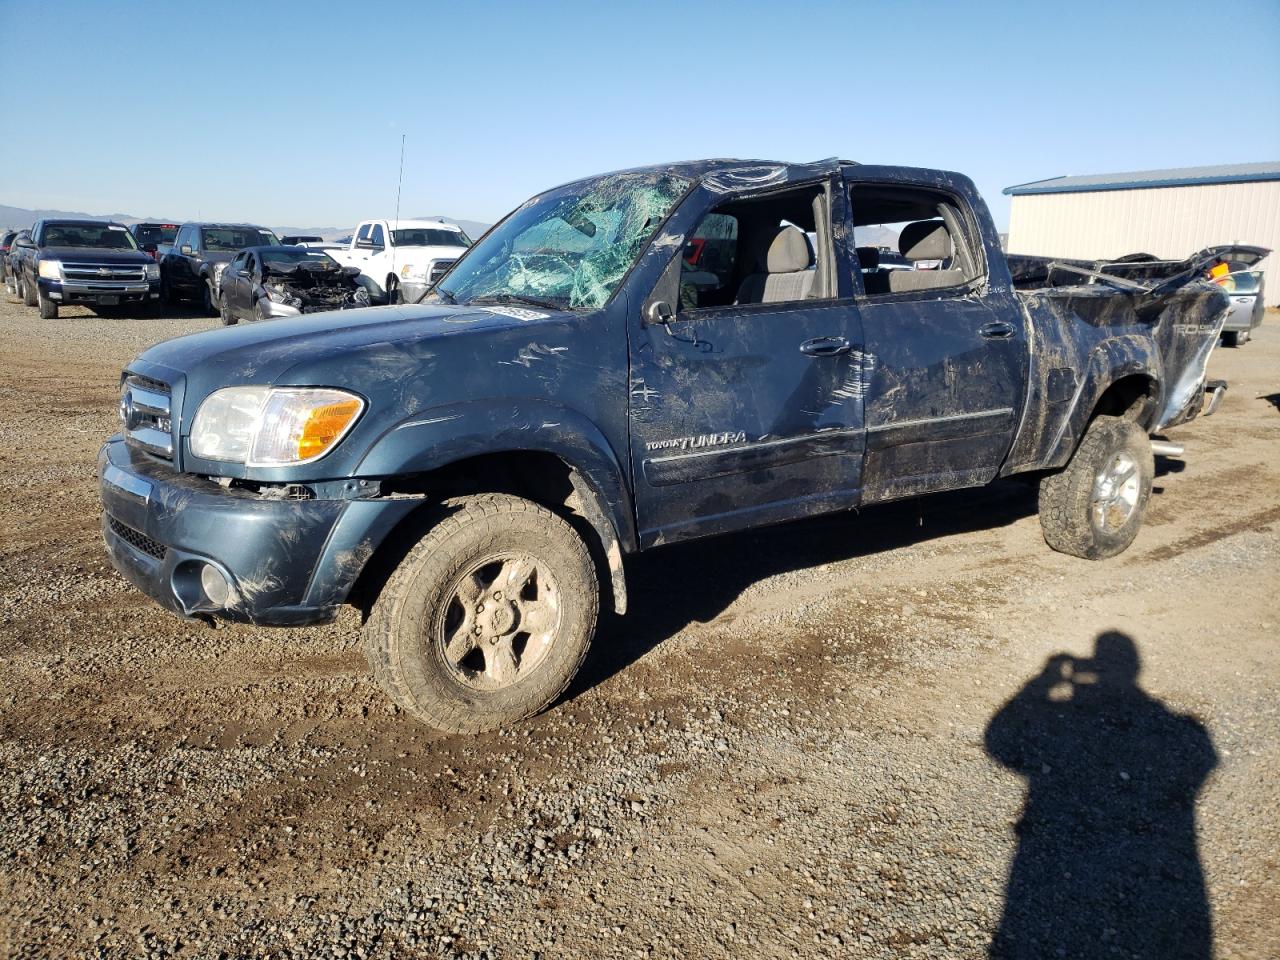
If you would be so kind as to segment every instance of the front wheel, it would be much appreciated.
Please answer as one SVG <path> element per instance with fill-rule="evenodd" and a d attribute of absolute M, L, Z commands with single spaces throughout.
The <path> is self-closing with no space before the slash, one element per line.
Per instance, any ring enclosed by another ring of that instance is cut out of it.
<path fill-rule="evenodd" d="M 1039 492 L 1039 514 L 1044 539 L 1054 550 L 1087 559 L 1103 559 L 1122 553 L 1135 539 L 1142 522 L 1154 479 L 1154 458 L 1148 436 L 1138 424 L 1120 417 L 1100 416 L 1092 421 L 1066 468 L 1041 480 Z"/>
<path fill-rule="evenodd" d="M 44 293 L 37 291 L 37 304 L 40 318 L 45 319 L 55 319 L 59 316 L 58 309 L 58 304 L 47 297 Z"/>
<path fill-rule="evenodd" d="M 599 601 L 596 571 L 584 542 L 564 520 L 533 502 L 513 496 L 492 494 L 454 499 L 444 503 L 445 514 L 412 549 L 387 581 L 364 628 L 365 652 L 379 685 L 397 704 L 423 722 L 444 731 L 458 733 L 490 730 L 521 720 L 545 708 L 562 693 L 580 668 L 595 630 Z"/>
<path fill-rule="evenodd" d="M 401 296 L 399 282 L 395 276 L 389 276 L 387 279 L 386 291 L 387 297 L 387 303 L 393 305 L 401 303 Z"/>
<path fill-rule="evenodd" d="M 218 304 L 218 299 L 215 294 L 212 281 L 206 279 L 202 284 L 201 307 L 205 315 L 216 315 L 219 313 Z"/>
<path fill-rule="evenodd" d="M 230 326 L 237 323 L 237 318 L 231 311 L 224 297 L 219 300 L 218 310 L 221 321 L 224 326 Z"/>
<path fill-rule="evenodd" d="M 23 304 L 28 307 L 37 306 L 37 293 L 35 288 L 27 283 L 25 277 L 21 277 L 20 282 L 21 296 Z"/>

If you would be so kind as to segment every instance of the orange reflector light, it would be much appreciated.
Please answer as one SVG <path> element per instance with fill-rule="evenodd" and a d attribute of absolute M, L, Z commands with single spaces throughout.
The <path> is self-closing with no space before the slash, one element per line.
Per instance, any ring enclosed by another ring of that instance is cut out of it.
<path fill-rule="evenodd" d="M 1224 263 L 1219 263 L 1211 268 L 1209 272 L 1209 276 L 1213 281 L 1218 282 L 1230 273 L 1228 265 Z"/>
<path fill-rule="evenodd" d="M 312 410 L 303 426 L 298 442 L 298 460 L 306 460 L 321 455 L 339 438 L 361 410 L 362 403 L 356 398 L 318 407 Z"/>

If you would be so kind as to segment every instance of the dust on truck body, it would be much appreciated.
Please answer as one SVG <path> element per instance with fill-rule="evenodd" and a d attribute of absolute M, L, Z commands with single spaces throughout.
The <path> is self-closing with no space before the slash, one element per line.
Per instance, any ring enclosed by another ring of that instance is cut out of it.
<path fill-rule="evenodd" d="M 1206 278 L 1221 249 L 1178 263 L 1104 264 L 1004 258 L 987 209 L 968 178 L 949 172 L 826 161 L 810 164 L 715 160 L 636 169 L 577 181 L 533 197 L 486 234 L 433 286 L 422 304 L 328 313 L 188 336 L 151 347 L 122 372 L 122 429 L 100 451 L 103 537 L 117 570 L 177 615 L 289 626 L 327 621 L 347 602 L 363 608 L 365 652 L 382 687 L 406 711 L 444 730 L 475 731 L 509 723 L 544 708 L 564 690 L 584 657 L 601 608 L 626 611 L 625 555 L 663 544 L 1026 474 L 1039 479 L 1042 528 L 1052 548 L 1095 559 L 1121 552 L 1137 534 L 1154 473 L 1150 435 L 1196 416 L 1206 401 L 1205 366 L 1227 310 L 1227 296 Z M 855 226 L 904 222 L 898 246 L 913 270 L 879 268 L 875 249 L 854 246 Z"/>

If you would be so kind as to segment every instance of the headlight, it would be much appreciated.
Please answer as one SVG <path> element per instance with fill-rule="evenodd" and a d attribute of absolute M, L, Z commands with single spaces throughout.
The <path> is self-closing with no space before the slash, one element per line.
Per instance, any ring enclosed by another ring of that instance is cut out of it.
<path fill-rule="evenodd" d="M 39 277 L 48 279 L 61 280 L 63 279 L 62 265 L 60 261 L 54 260 L 40 260 L 38 266 L 38 273 Z"/>
<path fill-rule="evenodd" d="M 427 265 L 406 265 L 401 268 L 400 275 L 402 279 L 407 279 L 411 278 L 420 279 L 427 277 Z"/>
<path fill-rule="evenodd" d="M 201 403 L 193 422 L 190 440 L 193 454 L 201 458 L 244 463 L 250 466 L 276 466 L 306 463 L 320 458 L 335 447 L 359 417 L 365 405 L 363 399 L 345 391 L 325 388 L 276 388 L 248 386 L 225 388 L 214 392 Z"/>
<path fill-rule="evenodd" d="M 160 273 L 160 268 L 158 263 L 154 262 L 150 262 L 145 265 L 145 278 L 148 280 L 154 280 L 159 279 Z"/>

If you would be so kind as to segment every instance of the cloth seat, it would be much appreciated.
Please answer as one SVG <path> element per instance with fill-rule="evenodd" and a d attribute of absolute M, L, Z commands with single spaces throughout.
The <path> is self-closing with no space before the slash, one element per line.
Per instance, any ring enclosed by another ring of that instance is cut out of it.
<path fill-rule="evenodd" d="M 953 258 L 951 237 L 943 221 L 939 220 L 916 221 L 905 226 L 899 236 L 899 249 L 902 256 L 914 264 L 928 260 L 947 261 Z M 960 285 L 964 280 L 963 272 L 957 269 L 921 270 L 920 269 L 890 271 L 887 278 L 888 292 L 896 293 L 935 289 Z"/>
<path fill-rule="evenodd" d="M 763 262 L 764 272 L 751 273 L 741 283 L 734 303 L 739 304 L 787 302 L 806 299 L 814 283 L 814 254 L 807 236 L 796 226 L 788 225 L 780 228 L 770 243 Z"/>

